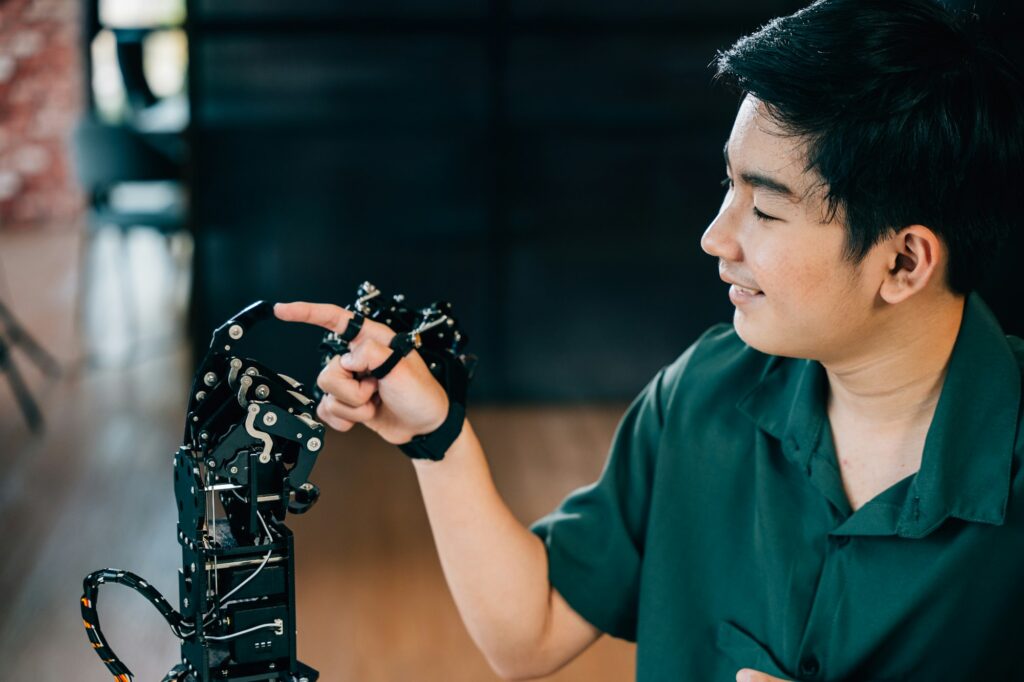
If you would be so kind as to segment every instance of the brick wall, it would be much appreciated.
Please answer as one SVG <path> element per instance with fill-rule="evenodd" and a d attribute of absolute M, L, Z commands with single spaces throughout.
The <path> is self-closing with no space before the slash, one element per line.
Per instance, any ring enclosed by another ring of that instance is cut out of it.
<path fill-rule="evenodd" d="M 0 229 L 30 229 L 45 226 L 73 226 L 81 213 L 84 198 L 76 183 L 66 144 L 81 107 L 81 68 L 79 10 L 79 0 L 0 0 Z"/>

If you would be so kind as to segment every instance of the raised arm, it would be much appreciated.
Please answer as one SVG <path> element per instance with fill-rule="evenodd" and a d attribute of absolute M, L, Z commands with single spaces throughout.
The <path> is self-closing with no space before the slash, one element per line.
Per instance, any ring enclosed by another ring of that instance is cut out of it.
<path fill-rule="evenodd" d="M 600 636 L 600 632 L 572 610 L 549 583 L 546 551 L 542 542 L 515 518 L 495 488 L 481 445 L 467 419 L 442 461 L 413 460 L 445 576 L 468 631 L 495 671 L 505 679 L 526 679 L 546 675 L 568 663 Z M 385 325 L 367 319 L 345 354 L 330 362 L 317 379 L 325 395 L 316 412 L 327 425 L 344 432 L 361 422 L 391 444 L 406 443 L 415 435 L 431 433 L 443 422 L 448 412 L 448 397 L 415 350 L 403 359 L 382 380 L 362 376 L 385 361 L 391 353 L 388 346 L 395 333 Z M 341 334 L 353 314 L 339 306 L 305 303 L 278 304 L 274 312 L 283 320 L 310 323 Z"/>

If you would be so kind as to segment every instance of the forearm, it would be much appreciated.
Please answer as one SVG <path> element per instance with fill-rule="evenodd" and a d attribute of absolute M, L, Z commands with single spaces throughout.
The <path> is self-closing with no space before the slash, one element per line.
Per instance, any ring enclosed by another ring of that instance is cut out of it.
<path fill-rule="evenodd" d="M 515 518 L 496 490 L 480 443 L 467 419 L 459 436 L 441 462 L 416 460 L 415 466 L 428 515 L 444 572 L 459 611 L 472 637 L 495 669 L 504 674 L 515 675 L 538 666 L 550 612 L 550 585 L 548 580 L 546 551 L 541 541 Z"/>

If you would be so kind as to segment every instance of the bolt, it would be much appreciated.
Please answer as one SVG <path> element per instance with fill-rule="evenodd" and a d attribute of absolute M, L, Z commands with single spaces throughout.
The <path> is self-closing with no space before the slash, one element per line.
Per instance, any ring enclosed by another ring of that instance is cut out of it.
<path fill-rule="evenodd" d="M 251 377 L 255 376 L 259 373 L 258 372 L 255 367 L 250 367 L 245 370 L 244 374 Z"/>
<path fill-rule="evenodd" d="M 307 440 L 307 449 L 312 452 L 315 452 L 319 450 L 321 446 L 321 442 L 319 438 L 314 437 Z"/>
<path fill-rule="evenodd" d="M 236 466 L 232 466 L 230 469 L 230 473 L 233 474 L 237 474 L 238 472 L 238 467 Z"/>
<path fill-rule="evenodd" d="M 198 391 L 196 395 L 196 400 L 199 401 L 203 400 L 206 396 L 206 392 L 204 391 Z"/>
<path fill-rule="evenodd" d="M 266 426 L 273 426 L 277 421 L 277 415 L 272 412 L 267 412 L 264 417 L 263 421 Z"/>
<path fill-rule="evenodd" d="M 243 335 L 243 328 L 239 325 L 235 324 L 230 327 L 228 331 L 229 337 L 235 340 L 240 339 Z"/>
<path fill-rule="evenodd" d="M 215 373 L 211 371 L 212 372 L 207 372 L 204 376 L 204 383 L 208 386 L 212 387 L 217 381 L 217 377 Z"/>
<path fill-rule="evenodd" d="M 208 433 L 204 431 L 200 433 L 200 439 L 205 441 L 206 440 L 208 439 Z"/>
<path fill-rule="evenodd" d="M 216 462 L 215 460 L 211 458 L 212 459 L 207 460 L 207 465 L 212 468 L 216 468 Z"/>
<path fill-rule="evenodd" d="M 269 396 L 270 390 L 266 385 L 259 385 L 255 390 L 255 394 L 258 399 L 265 399 Z"/>

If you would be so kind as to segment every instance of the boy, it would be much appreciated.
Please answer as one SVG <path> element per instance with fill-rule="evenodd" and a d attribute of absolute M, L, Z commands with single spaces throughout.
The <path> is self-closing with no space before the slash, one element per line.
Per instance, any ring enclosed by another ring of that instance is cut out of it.
<path fill-rule="evenodd" d="M 654 378 L 624 416 L 600 481 L 569 496 L 559 509 L 527 530 L 517 522 L 493 487 L 481 445 L 466 420 L 440 462 L 414 461 L 445 575 L 470 633 L 499 674 L 513 680 L 547 675 L 571 660 L 603 633 L 638 641 L 637 680 L 820 679 L 1006 679 L 1024 672 L 1013 652 L 1022 632 L 1016 615 L 1024 608 L 1024 522 L 1020 393 L 1024 342 L 1006 335 L 973 290 L 997 255 L 1002 236 L 1013 225 L 1024 149 L 1024 109 L 1019 80 L 1009 64 L 970 33 L 971 29 L 931 0 L 825 0 L 767 25 L 717 57 L 718 75 L 745 93 L 725 150 L 728 193 L 700 243 L 718 262 L 735 308 L 734 324 L 714 327 Z M 437 431 L 450 413 L 446 395 L 414 352 L 383 379 L 359 378 L 389 357 L 390 329 L 367 321 L 348 354 L 322 372 L 320 418 L 341 432 L 361 422 L 394 444 Z M 278 316 L 343 331 L 351 314 L 337 307 L 299 303 L 278 306 Z"/>

